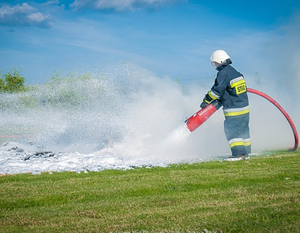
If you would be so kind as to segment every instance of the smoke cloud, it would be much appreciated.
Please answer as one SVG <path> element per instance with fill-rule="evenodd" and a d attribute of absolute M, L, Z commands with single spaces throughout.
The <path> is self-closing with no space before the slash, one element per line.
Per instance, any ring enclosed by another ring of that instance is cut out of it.
<path fill-rule="evenodd" d="M 223 134 L 221 112 L 214 115 L 203 128 L 192 134 L 188 132 L 183 122 L 197 110 L 204 91 L 200 87 L 192 86 L 183 86 L 168 78 L 158 78 L 150 72 L 133 64 L 124 64 L 109 69 L 91 77 L 71 78 L 54 80 L 38 87 L 30 92 L 12 95 L 2 95 L 1 104 L 3 111 L 1 115 L 1 123 L 2 133 L 8 135 L 32 135 L 32 137 L 15 138 L 20 142 L 40 145 L 54 152 L 75 153 L 92 153 L 100 155 L 110 154 L 116 157 L 145 158 L 167 162 L 176 162 L 196 160 L 206 160 L 220 154 L 228 153 L 227 143 Z"/>

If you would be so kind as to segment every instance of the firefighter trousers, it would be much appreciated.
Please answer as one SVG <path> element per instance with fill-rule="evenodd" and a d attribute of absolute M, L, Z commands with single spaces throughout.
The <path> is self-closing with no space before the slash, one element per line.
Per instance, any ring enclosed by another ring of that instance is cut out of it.
<path fill-rule="evenodd" d="M 231 150 L 232 156 L 238 156 L 247 155 L 251 153 L 251 143 L 249 129 L 249 113 L 238 116 L 226 116 L 225 118 L 224 125 L 224 129 L 226 137 L 229 143 L 229 146 Z"/>

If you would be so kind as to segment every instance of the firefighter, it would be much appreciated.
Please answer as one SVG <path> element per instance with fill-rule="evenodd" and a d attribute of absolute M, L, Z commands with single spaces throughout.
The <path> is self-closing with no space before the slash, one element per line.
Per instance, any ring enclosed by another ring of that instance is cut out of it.
<path fill-rule="evenodd" d="M 225 118 L 224 125 L 224 129 L 227 140 L 228 140 L 232 155 L 226 159 L 229 161 L 244 160 L 248 158 L 251 151 L 251 144 L 249 130 L 249 104 L 246 84 L 243 75 L 236 70 L 231 66 L 232 62 L 228 54 L 223 50 L 217 50 L 212 53 L 210 60 L 213 66 L 218 72 L 214 84 L 205 96 L 200 106 L 202 108 L 204 108 L 213 101 L 218 100 L 222 105 Z"/>

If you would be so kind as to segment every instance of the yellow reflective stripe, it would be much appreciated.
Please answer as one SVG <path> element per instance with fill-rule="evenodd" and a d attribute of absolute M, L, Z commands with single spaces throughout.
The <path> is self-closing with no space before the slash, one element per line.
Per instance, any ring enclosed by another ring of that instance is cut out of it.
<path fill-rule="evenodd" d="M 231 88 L 235 88 L 234 87 L 245 83 L 245 81 L 243 78 L 242 80 L 232 83 L 231 84 Z"/>
<path fill-rule="evenodd" d="M 212 100 L 216 100 L 217 98 L 216 94 L 214 93 L 210 90 L 209 92 L 208 90 L 208 94 Z"/>
<path fill-rule="evenodd" d="M 249 109 L 246 109 L 246 110 L 234 112 L 227 112 L 223 114 L 226 116 L 237 116 L 249 113 Z"/>
<path fill-rule="evenodd" d="M 204 101 L 209 104 L 211 101 L 209 101 L 205 99 Z"/>
<path fill-rule="evenodd" d="M 250 146 L 251 144 L 250 140 L 249 142 L 244 142 L 244 146 Z"/>
<path fill-rule="evenodd" d="M 251 144 L 251 142 L 234 142 L 230 144 L 230 148 L 237 146 L 250 146 Z"/>
<path fill-rule="evenodd" d="M 248 139 L 244 139 L 245 146 L 250 146 L 251 144 L 251 139 L 249 137 Z"/>
<path fill-rule="evenodd" d="M 238 142 L 234 142 L 230 144 L 230 148 L 237 146 L 243 146 L 246 144 L 242 141 Z"/>
<path fill-rule="evenodd" d="M 249 139 L 235 138 L 233 140 L 232 138 L 229 142 L 230 149 L 231 148 L 237 146 L 250 146 L 251 144 L 250 137 Z"/>

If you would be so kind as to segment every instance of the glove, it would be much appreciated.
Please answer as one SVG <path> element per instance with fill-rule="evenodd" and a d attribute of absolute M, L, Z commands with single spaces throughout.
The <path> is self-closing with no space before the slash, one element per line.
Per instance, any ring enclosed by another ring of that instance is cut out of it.
<path fill-rule="evenodd" d="M 200 104 L 200 108 L 202 109 L 208 106 L 209 104 L 204 101 Z"/>

